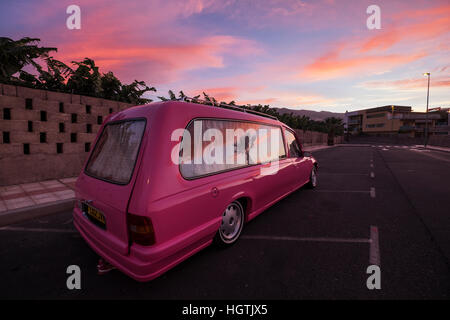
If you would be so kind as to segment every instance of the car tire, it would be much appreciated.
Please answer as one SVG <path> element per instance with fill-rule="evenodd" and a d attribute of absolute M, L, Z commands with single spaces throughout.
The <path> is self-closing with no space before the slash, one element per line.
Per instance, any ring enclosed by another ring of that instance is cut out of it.
<path fill-rule="evenodd" d="M 306 186 L 310 189 L 313 189 L 317 187 L 317 169 L 314 165 L 311 171 L 309 181 Z"/>
<path fill-rule="evenodd" d="M 217 233 L 215 237 L 215 242 L 218 246 L 223 248 L 228 247 L 236 243 L 242 231 L 245 220 L 245 214 L 244 209 L 242 205 L 239 201 L 232 201 L 227 207 L 222 214 L 222 219 L 221 224 Z"/>

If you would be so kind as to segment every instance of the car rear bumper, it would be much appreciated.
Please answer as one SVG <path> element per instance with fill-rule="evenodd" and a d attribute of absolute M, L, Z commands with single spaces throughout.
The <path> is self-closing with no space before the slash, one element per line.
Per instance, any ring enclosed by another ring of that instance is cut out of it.
<path fill-rule="evenodd" d="M 104 244 L 105 242 L 99 236 L 98 227 L 93 224 L 86 218 L 82 214 L 80 209 L 74 207 L 73 216 L 74 225 L 82 237 L 95 252 L 125 274 L 138 281 L 148 281 L 156 278 L 168 270 L 197 252 L 209 245 L 212 241 L 211 237 L 204 238 L 184 247 L 180 246 L 178 250 L 173 254 L 173 247 L 167 247 L 163 250 L 157 246 L 153 246 L 148 248 L 140 247 L 140 252 L 145 252 L 145 260 L 137 258 L 133 254 L 133 250 L 127 255 L 122 254 Z"/>

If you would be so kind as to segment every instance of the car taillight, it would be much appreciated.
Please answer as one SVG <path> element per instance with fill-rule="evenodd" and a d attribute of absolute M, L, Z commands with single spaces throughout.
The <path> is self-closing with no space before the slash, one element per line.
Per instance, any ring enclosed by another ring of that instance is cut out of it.
<path fill-rule="evenodd" d="M 153 245 L 155 242 L 155 238 L 153 226 L 150 219 L 146 217 L 130 214 L 129 213 L 127 217 L 128 221 L 128 227 L 131 241 L 137 244 L 145 246 Z"/>

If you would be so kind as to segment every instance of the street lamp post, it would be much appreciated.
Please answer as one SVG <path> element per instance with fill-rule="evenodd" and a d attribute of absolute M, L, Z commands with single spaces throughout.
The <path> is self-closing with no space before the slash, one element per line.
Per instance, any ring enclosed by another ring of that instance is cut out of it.
<path fill-rule="evenodd" d="M 428 72 L 423 74 L 427 76 L 428 76 L 428 80 L 427 95 L 426 115 L 425 129 L 424 136 L 425 134 L 424 141 L 424 147 L 426 148 L 428 141 L 428 116 L 429 98 L 430 78 L 430 73 Z"/>

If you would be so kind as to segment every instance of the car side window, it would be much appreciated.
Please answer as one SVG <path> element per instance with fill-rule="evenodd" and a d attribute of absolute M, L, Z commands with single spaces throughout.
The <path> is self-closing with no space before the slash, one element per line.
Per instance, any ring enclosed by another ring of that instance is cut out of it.
<path fill-rule="evenodd" d="M 287 144 L 289 151 L 289 157 L 292 158 L 297 158 L 302 156 L 301 150 L 299 146 L 295 137 L 294 133 L 290 131 L 285 129 L 285 135 Z"/>

